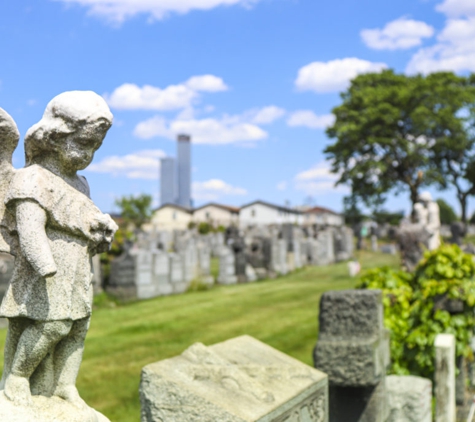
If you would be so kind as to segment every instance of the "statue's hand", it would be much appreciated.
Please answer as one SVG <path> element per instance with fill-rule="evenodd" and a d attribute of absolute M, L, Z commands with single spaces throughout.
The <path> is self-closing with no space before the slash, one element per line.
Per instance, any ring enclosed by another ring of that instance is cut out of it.
<path fill-rule="evenodd" d="M 94 220 L 91 225 L 91 240 L 94 249 L 97 253 L 104 252 L 108 251 L 113 240 L 114 235 L 118 228 L 116 224 L 108 214 L 104 214 Z"/>

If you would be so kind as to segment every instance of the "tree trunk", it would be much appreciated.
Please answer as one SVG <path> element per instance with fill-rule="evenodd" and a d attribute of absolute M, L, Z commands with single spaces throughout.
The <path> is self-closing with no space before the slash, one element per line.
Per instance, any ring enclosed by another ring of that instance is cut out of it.
<path fill-rule="evenodd" d="M 414 223 L 415 214 L 414 216 L 414 207 L 417 202 L 418 202 L 419 198 L 418 186 L 416 185 L 412 185 L 414 186 L 410 186 L 410 198 L 412 203 L 411 218 Z"/>
<path fill-rule="evenodd" d="M 468 224 L 467 223 L 467 194 L 463 194 L 459 196 L 459 200 L 461 209 L 461 220 L 464 225 Z"/>

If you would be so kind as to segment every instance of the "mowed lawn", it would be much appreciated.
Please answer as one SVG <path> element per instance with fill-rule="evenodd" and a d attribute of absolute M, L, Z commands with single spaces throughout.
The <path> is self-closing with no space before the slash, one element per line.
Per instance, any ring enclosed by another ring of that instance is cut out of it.
<path fill-rule="evenodd" d="M 196 341 L 209 345 L 243 334 L 250 335 L 308 364 L 312 364 L 312 350 L 316 340 L 318 307 L 321 294 L 328 290 L 354 288 L 355 279 L 349 277 L 346 262 L 326 267 L 308 267 L 285 277 L 248 284 L 216 287 L 208 291 L 192 292 L 176 296 L 164 297 L 113 307 L 102 307 L 94 311 L 91 328 L 87 338 L 84 358 L 77 385 L 86 402 L 109 417 L 112 422 L 137 422 L 140 418 L 140 406 L 138 392 L 141 370 L 143 366 L 181 353 Z M 358 255 L 364 269 L 382 265 L 398 266 L 398 258 L 393 256 L 363 252 Z M 2 361 L 6 329 L 0 331 L 0 357 Z"/>

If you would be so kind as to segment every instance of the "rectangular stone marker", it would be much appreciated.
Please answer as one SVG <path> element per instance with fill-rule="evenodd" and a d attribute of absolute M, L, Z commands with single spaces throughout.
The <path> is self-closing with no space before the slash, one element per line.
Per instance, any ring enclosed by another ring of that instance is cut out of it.
<path fill-rule="evenodd" d="M 456 422 L 455 375 L 455 337 L 451 334 L 440 334 L 436 336 L 435 343 L 435 387 L 436 409 L 436 415 L 435 422 Z"/>
<path fill-rule="evenodd" d="M 219 257 L 219 271 L 218 280 L 217 280 L 219 284 L 236 284 L 238 280 L 235 272 L 235 260 L 234 253 L 227 247 L 223 247 L 223 248 Z"/>
<path fill-rule="evenodd" d="M 330 386 L 330 422 L 385 422 L 388 414 L 385 380 L 385 374 L 389 361 L 389 336 L 383 325 L 383 316 L 382 295 L 380 290 L 349 290 L 345 291 L 331 291 L 323 294 L 320 303 L 319 326 L 319 336 L 314 352 L 314 366 L 328 374 Z"/>
<path fill-rule="evenodd" d="M 432 382 L 428 379 L 415 376 L 401 376 L 391 375 L 386 377 L 386 388 L 388 397 L 389 411 L 389 417 L 386 422 L 432 422 Z"/>
<path fill-rule="evenodd" d="M 183 271 L 183 263 L 182 259 L 179 255 L 175 253 L 169 254 L 170 264 L 170 281 L 173 287 L 173 293 L 181 293 L 185 292 L 189 284 L 185 281 Z"/>
<path fill-rule="evenodd" d="M 151 251 L 147 250 L 139 250 L 136 255 L 136 277 L 137 299 L 146 299 L 151 298 L 157 296 L 157 291 L 156 287 L 152 281 L 153 255 Z"/>
<path fill-rule="evenodd" d="M 173 293 L 173 286 L 170 280 L 170 260 L 167 252 L 156 250 L 154 255 L 153 274 L 153 279 L 156 286 L 158 295 L 169 295 Z"/>
<path fill-rule="evenodd" d="M 142 372 L 140 395 L 142 408 L 141 415 L 141 422 L 320 422 L 328 422 L 328 382 L 325 374 L 294 359 L 249 336 L 242 336 L 208 347 L 198 343 L 187 349 L 182 355 L 146 366 Z"/>

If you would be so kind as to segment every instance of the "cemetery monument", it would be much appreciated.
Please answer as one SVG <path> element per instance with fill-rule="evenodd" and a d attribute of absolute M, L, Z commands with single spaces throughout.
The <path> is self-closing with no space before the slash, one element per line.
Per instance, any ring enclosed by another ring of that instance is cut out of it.
<path fill-rule="evenodd" d="M 19 134 L 13 119 L 0 108 L 0 155 L 1 159 L 0 198 L 0 251 L 16 256 L 14 273 L 0 307 L 0 317 L 8 318 L 9 324 L 5 348 L 3 374 L 0 386 L 0 421 L 5 422 L 105 422 L 107 418 L 90 408 L 80 397 L 75 385 L 82 358 L 85 337 L 89 328 L 93 295 L 91 259 L 97 253 L 108 250 L 117 227 L 109 215 L 101 213 L 89 197 L 89 187 L 85 178 L 76 174 L 89 165 L 112 123 L 112 114 L 102 97 L 90 91 L 72 91 L 58 95 L 48 104 L 41 121 L 29 129 L 25 138 L 26 167 L 14 170 L 11 163 L 12 154 L 18 144 Z"/>

